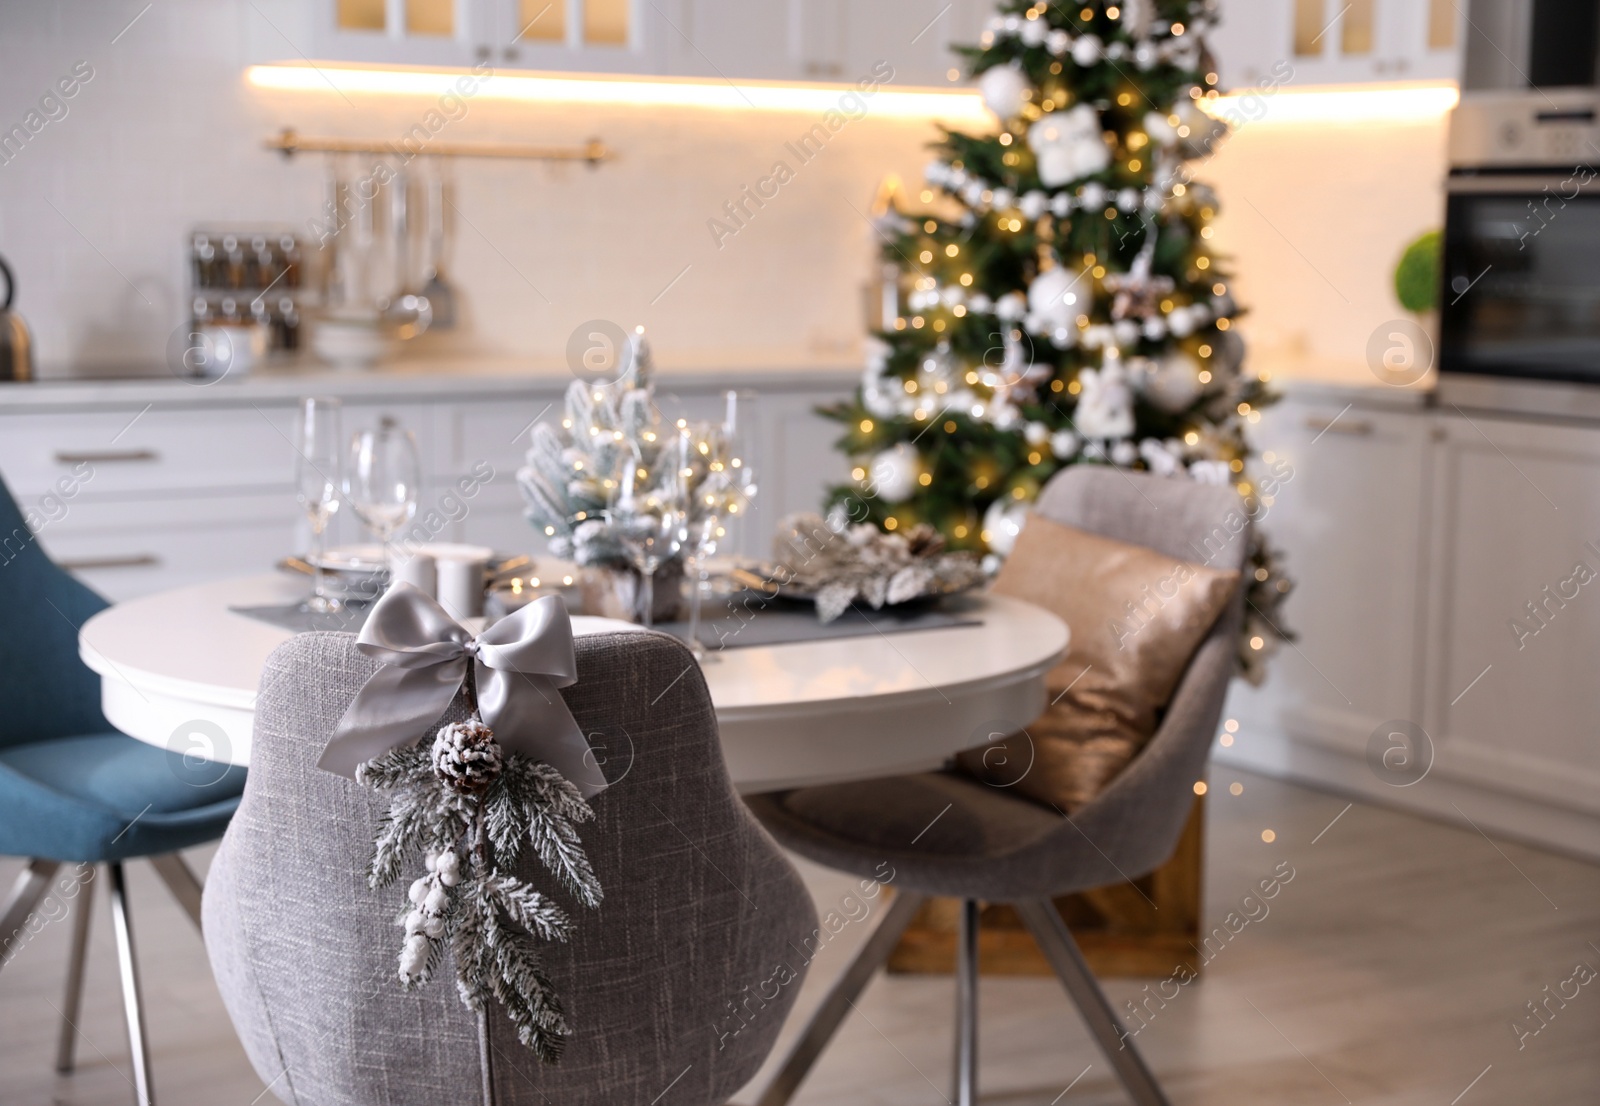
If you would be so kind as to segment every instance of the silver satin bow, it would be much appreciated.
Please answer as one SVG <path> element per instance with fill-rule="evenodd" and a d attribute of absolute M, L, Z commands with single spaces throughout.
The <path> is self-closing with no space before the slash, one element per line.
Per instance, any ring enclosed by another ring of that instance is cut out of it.
<path fill-rule="evenodd" d="M 583 735 L 557 690 L 577 682 L 571 625 L 562 599 L 546 595 L 494 624 L 476 639 L 433 599 L 409 584 L 399 583 L 375 603 L 357 639 L 357 650 L 383 664 L 352 701 L 317 764 L 323 769 L 353 779 L 358 765 L 424 736 L 449 707 L 465 681 L 472 664 L 479 714 L 503 749 L 551 764 L 587 798 L 608 786 Z"/>

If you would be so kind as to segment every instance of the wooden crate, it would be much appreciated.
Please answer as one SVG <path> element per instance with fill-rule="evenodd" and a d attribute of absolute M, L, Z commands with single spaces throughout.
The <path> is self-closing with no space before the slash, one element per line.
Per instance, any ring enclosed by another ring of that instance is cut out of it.
<path fill-rule="evenodd" d="M 1175 854 L 1162 868 L 1136 880 L 1055 899 L 1057 908 L 1071 929 L 1096 976 L 1167 977 L 1184 965 L 1197 974 L 1202 964 L 1197 949 L 1203 870 L 1204 797 L 1197 796 Z M 947 973 L 953 972 L 958 921 L 958 899 L 934 899 L 925 904 L 889 959 L 888 970 L 897 973 Z M 1001 975 L 1052 975 L 1051 969 L 1014 910 L 1004 904 L 984 904 L 980 916 L 979 961 L 982 973 Z"/>

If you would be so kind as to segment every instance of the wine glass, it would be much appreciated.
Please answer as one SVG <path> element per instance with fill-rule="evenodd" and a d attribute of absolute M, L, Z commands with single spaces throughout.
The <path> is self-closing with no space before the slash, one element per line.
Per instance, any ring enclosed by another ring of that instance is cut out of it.
<path fill-rule="evenodd" d="M 648 629 L 653 623 L 654 574 L 682 548 L 688 514 L 687 483 L 684 474 L 685 449 L 681 438 L 662 450 L 654 483 L 641 490 L 637 485 L 644 470 L 638 458 L 625 472 L 616 496 L 606 513 L 607 519 L 640 577 L 637 601 L 639 620 Z"/>
<path fill-rule="evenodd" d="M 352 509 L 360 520 L 382 542 L 384 566 L 390 565 L 392 539 L 416 512 L 421 475 L 417 444 L 412 433 L 398 424 L 392 417 L 384 416 L 376 429 L 359 432 L 352 437 L 349 463 L 345 475 L 345 493 Z"/>
<path fill-rule="evenodd" d="M 306 513 L 311 526 L 312 542 L 309 558 L 314 569 L 313 590 L 301 609 L 315 613 L 329 613 L 340 609 L 343 601 L 327 593 L 325 563 L 327 526 L 339 508 L 341 489 L 341 403 L 337 398 L 311 397 L 302 399 L 297 434 L 296 485 L 297 499 Z"/>

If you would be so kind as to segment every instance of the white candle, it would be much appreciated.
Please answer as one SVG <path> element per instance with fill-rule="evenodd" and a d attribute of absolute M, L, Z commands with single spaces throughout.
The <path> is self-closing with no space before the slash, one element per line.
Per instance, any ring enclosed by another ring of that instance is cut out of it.
<path fill-rule="evenodd" d="M 730 441 L 734 438 L 736 431 L 737 403 L 737 392 L 729 389 L 726 393 L 726 408 L 724 426 L 724 433 Z"/>

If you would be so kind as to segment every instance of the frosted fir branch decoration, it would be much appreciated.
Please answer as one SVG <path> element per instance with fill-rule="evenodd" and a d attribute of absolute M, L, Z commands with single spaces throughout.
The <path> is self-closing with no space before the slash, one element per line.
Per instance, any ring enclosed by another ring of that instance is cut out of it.
<path fill-rule="evenodd" d="M 661 480 L 661 452 L 666 437 L 654 399 L 654 373 L 651 352 L 640 327 L 631 338 L 627 367 L 615 383 L 599 384 L 576 381 L 568 388 L 560 431 L 542 422 L 533 427 L 531 447 L 517 476 L 529 521 L 548 537 L 551 555 L 587 566 L 625 568 L 630 564 L 622 545 L 603 516 L 629 461 L 644 473 L 636 477 L 636 489 L 643 491 Z"/>
<path fill-rule="evenodd" d="M 787 516 L 780 524 L 773 548 L 788 577 L 781 590 L 793 595 L 813 597 L 821 623 L 835 621 L 860 598 L 875 610 L 919 599 L 953 594 L 979 586 L 988 578 L 978 558 L 970 552 L 946 552 L 944 539 L 933 527 L 922 524 L 905 533 L 886 534 L 871 525 L 851 525 L 840 515 L 829 521 L 811 513 Z"/>
<path fill-rule="evenodd" d="M 510 873 L 526 848 L 587 908 L 598 908 L 603 891 L 583 850 L 576 827 L 594 814 L 577 789 L 550 765 L 502 750 L 490 729 L 475 717 L 440 727 L 432 742 L 396 749 L 363 764 L 356 772 L 359 784 L 390 795 L 390 806 L 377 836 L 367 882 L 376 890 L 394 884 L 408 859 L 424 853 L 426 872 L 409 885 L 410 906 L 397 919 L 406 932 L 399 958 L 399 977 L 406 990 L 429 982 L 448 949 L 454 961 L 458 993 L 465 1006 L 482 1016 L 491 997 L 505 1008 L 522 1042 L 545 1063 L 557 1063 L 571 1031 L 559 998 L 541 968 L 540 945 L 569 939 L 574 925 L 565 910 Z"/>

